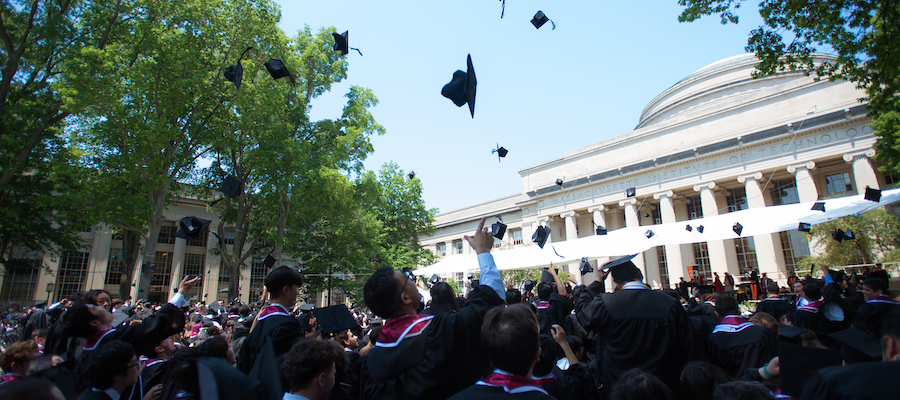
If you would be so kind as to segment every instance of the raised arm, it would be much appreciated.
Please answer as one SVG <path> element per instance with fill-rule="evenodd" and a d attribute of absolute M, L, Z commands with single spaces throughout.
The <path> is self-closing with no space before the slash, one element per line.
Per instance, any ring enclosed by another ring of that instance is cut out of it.
<path fill-rule="evenodd" d="M 464 238 L 476 252 L 481 274 L 480 272 L 479 284 L 487 286 L 493 289 L 501 299 L 506 300 L 502 279 L 490 253 L 493 246 L 493 237 L 484 227 L 486 216 L 480 220 L 476 233 L 472 236 L 465 235 Z"/>
<path fill-rule="evenodd" d="M 548 271 L 553 278 L 555 282 L 557 289 L 559 295 L 564 297 L 568 294 L 565 286 L 562 282 L 553 266 L 551 261 L 550 266 Z"/>

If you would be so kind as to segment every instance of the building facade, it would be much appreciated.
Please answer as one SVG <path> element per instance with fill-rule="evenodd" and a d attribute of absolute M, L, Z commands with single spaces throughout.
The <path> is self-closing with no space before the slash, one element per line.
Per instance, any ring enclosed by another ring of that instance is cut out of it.
<path fill-rule="evenodd" d="M 874 140 L 864 104 L 859 101 L 865 94 L 849 82 L 817 81 L 803 72 L 785 72 L 757 79 L 750 77 L 758 60 L 752 54 L 727 58 L 698 70 L 654 98 L 643 111 L 634 131 L 520 170 L 522 192 L 436 216 L 436 234 L 419 240 L 439 257 L 473 253 L 462 236 L 474 230 L 481 216 L 500 216 L 509 227 L 505 238 L 494 245 L 499 249 L 532 245 L 530 238 L 539 225 L 551 227 L 550 243 L 595 235 L 597 226 L 611 230 L 627 227 L 677 222 L 727 213 L 747 208 L 772 206 L 861 193 L 867 188 L 890 188 L 898 178 L 878 172 L 872 160 Z M 634 260 L 644 273 L 646 282 L 655 287 L 673 287 L 682 277 L 688 280 L 689 267 L 711 278 L 713 273 L 739 275 L 751 270 L 766 274 L 783 285 L 803 257 L 815 250 L 814 244 L 807 243 L 800 232 L 794 230 L 756 236 L 680 245 L 659 246 L 646 251 Z M 462 281 L 463 271 L 444 278 Z M 828 61 L 829 56 L 821 55 L 817 61 Z M 634 195 L 625 192 L 633 187 Z"/>

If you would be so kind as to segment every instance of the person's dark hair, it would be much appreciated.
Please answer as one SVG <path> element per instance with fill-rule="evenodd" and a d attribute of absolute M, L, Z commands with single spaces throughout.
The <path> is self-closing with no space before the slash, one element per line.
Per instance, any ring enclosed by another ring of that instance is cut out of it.
<path fill-rule="evenodd" d="M 459 306 L 456 298 L 456 294 L 451 286 L 446 282 L 441 281 L 434 284 L 430 290 L 430 293 L 432 297 L 429 313 L 433 315 L 437 315 L 443 313 L 453 313 L 459 311 Z"/>
<path fill-rule="evenodd" d="M 713 400 L 757 400 L 774 399 L 770 392 L 762 383 L 753 381 L 731 381 L 733 382 L 724 383 L 718 386 L 714 391 Z"/>
<path fill-rule="evenodd" d="M 880 291 L 884 294 L 886 294 L 888 289 L 887 285 L 885 281 L 879 278 L 874 277 L 870 277 L 865 280 L 864 285 L 866 287 L 873 291 Z"/>
<path fill-rule="evenodd" d="M 0 398 L 5 399 L 30 400 L 56 400 L 62 396 L 61 392 L 54 383 L 46 379 L 40 379 L 31 378 L 25 379 L 12 380 L 0 385 Z"/>
<path fill-rule="evenodd" d="M 545 376 L 551 373 L 553 368 L 556 364 L 560 354 L 562 352 L 559 346 L 550 335 L 545 333 L 539 336 L 541 351 L 540 357 L 534 367 L 533 371 L 533 375 L 539 377 Z"/>
<path fill-rule="evenodd" d="M 208 339 L 204 340 L 202 344 L 197 348 L 198 352 L 197 357 L 212 357 L 225 360 L 228 356 L 228 351 L 229 347 L 226 339 L 221 336 L 213 336 Z"/>
<path fill-rule="evenodd" d="M 766 289 L 767 293 L 772 294 L 777 294 L 781 291 L 780 290 L 777 284 L 773 282 L 771 282 L 767 284 Z"/>
<path fill-rule="evenodd" d="M 86 304 L 90 304 L 100 306 L 97 302 L 97 300 L 100 294 L 105 294 L 110 298 L 110 302 L 104 307 L 108 312 L 112 305 L 111 297 L 108 291 L 101 289 L 95 289 L 84 292 L 80 292 L 76 294 L 76 298 L 74 302 L 76 305 L 80 303 Z"/>
<path fill-rule="evenodd" d="M 634 400 L 657 399 L 669 400 L 674 398 L 674 394 L 663 382 L 653 375 L 642 371 L 638 368 L 634 368 L 623 374 L 617 382 L 612 387 L 609 399 L 614 400 Z"/>
<path fill-rule="evenodd" d="M 349 330 L 342 330 L 342 331 L 335 333 L 334 337 L 338 344 L 344 347 L 345 345 L 349 340 Z"/>
<path fill-rule="evenodd" d="M 377 340 L 379 335 L 382 328 L 382 326 L 376 326 L 369 334 L 369 339 L 370 343 L 377 343 Z"/>
<path fill-rule="evenodd" d="M 289 287 L 295 284 L 299 286 L 303 286 L 303 277 L 296 269 L 285 266 L 277 267 L 265 278 L 265 287 L 270 295 L 276 297 L 280 295 L 284 287 Z"/>
<path fill-rule="evenodd" d="M 337 345 L 333 341 L 310 340 L 300 340 L 292 347 L 283 363 L 282 371 L 290 385 L 291 392 L 308 388 L 312 383 L 315 377 L 323 373 L 328 373 L 331 367 L 336 364 L 335 353 L 333 347 Z"/>
<path fill-rule="evenodd" d="M 32 340 L 14 343 L 4 349 L 4 350 L 0 356 L 0 367 L 7 373 L 10 369 L 12 363 L 23 364 L 27 361 L 31 353 L 37 352 L 38 348 L 34 340 Z"/>
<path fill-rule="evenodd" d="M 399 296 L 402 290 L 395 277 L 395 272 L 393 268 L 386 266 L 375 271 L 371 277 L 366 282 L 364 289 L 364 298 L 365 302 L 373 313 L 383 318 L 391 318 L 398 309 L 399 301 Z"/>
<path fill-rule="evenodd" d="M 506 300 L 508 305 L 518 304 L 522 302 L 522 295 L 519 289 L 511 288 L 506 290 Z"/>
<path fill-rule="evenodd" d="M 243 304 L 238 307 L 238 313 L 242 316 L 240 317 L 245 317 L 249 316 L 251 312 L 251 309 L 247 304 Z"/>
<path fill-rule="evenodd" d="M 94 350 L 88 357 L 81 359 L 84 364 L 84 376 L 91 385 L 93 387 L 103 390 L 112 386 L 115 374 L 124 374 L 135 356 L 134 347 L 129 343 L 119 340 L 112 340 Z"/>
<path fill-rule="evenodd" d="M 552 295 L 553 291 L 555 285 L 551 285 L 550 283 L 544 282 L 540 282 L 537 287 L 537 294 L 539 299 L 543 301 L 548 301 Z"/>
<path fill-rule="evenodd" d="M 719 384 L 730 382 L 731 378 L 725 372 L 715 365 L 705 362 L 699 362 L 695 361 L 687 364 L 681 373 L 678 393 L 680 398 L 685 399 L 708 400 L 712 400 L 715 389 Z"/>
<path fill-rule="evenodd" d="M 728 315 L 735 315 L 739 314 L 739 310 L 736 299 L 734 297 L 727 295 L 719 295 L 715 297 L 715 311 L 723 318 Z"/>
<path fill-rule="evenodd" d="M 485 317 L 481 330 L 481 342 L 491 361 L 496 367 L 516 375 L 525 376 L 532 367 L 540 345 L 538 330 L 538 322 L 535 314 L 525 305 L 521 303 L 507 307 L 496 307 L 490 310 Z"/>
<path fill-rule="evenodd" d="M 804 286 L 803 288 L 803 292 L 806 296 L 809 301 L 815 301 L 821 298 L 821 288 L 816 284 L 812 283 Z"/>
<path fill-rule="evenodd" d="M 676 300 L 680 301 L 681 299 L 681 295 L 676 290 L 672 289 L 664 289 L 660 292 L 674 298 Z"/>
<path fill-rule="evenodd" d="M 583 350 L 583 342 L 581 338 L 573 334 L 574 335 L 567 335 L 566 338 L 567 343 L 571 349 L 573 353 L 577 354 L 579 351 Z M 578 361 L 571 360 L 569 361 L 573 364 Z"/>
<path fill-rule="evenodd" d="M 86 338 L 98 331 L 89 324 L 99 317 L 92 313 L 89 306 L 85 304 L 81 304 L 71 307 L 63 316 L 62 321 L 64 325 L 63 331 L 65 336 L 73 337 Z"/>

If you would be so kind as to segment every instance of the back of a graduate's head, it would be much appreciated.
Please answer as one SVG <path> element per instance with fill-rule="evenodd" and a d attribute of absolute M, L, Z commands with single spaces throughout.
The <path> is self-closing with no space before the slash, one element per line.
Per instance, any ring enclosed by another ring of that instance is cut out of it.
<path fill-rule="evenodd" d="M 541 352 L 538 360 L 534 367 L 533 372 L 534 376 L 542 377 L 551 373 L 553 368 L 556 364 L 560 354 L 561 350 L 559 346 L 548 333 L 539 335 L 539 337 Z"/>
<path fill-rule="evenodd" d="M 718 367 L 710 363 L 694 361 L 687 364 L 681 373 L 679 387 L 679 397 L 683 399 L 704 400 L 711 400 L 717 385 L 731 381 L 731 377 Z"/>
<path fill-rule="evenodd" d="M 522 302 L 522 295 L 519 289 L 511 288 L 506 290 L 506 300 L 508 305 L 518 304 Z"/>
<path fill-rule="evenodd" d="M 779 294 L 780 290 L 777 284 L 773 282 L 769 282 L 766 286 L 766 290 L 768 294 L 775 295 Z"/>
<path fill-rule="evenodd" d="M 69 308 L 65 313 L 62 320 L 64 329 L 64 335 L 72 337 L 86 338 L 98 331 L 91 323 L 100 317 L 93 312 L 88 304 L 81 304 Z"/>
<path fill-rule="evenodd" d="M 251 311 L 251 309 L 248 304 L 243 304 L 238 307 L 238 312 L 242 317 L 246 317 L 250 315 Z"/>
<path fill-rule="evenodd" d="M 810 283 L 803 286 L 803 292 L 807 299 L 811 301 L 816 301 L 820 299 L 822 295 L 821 293 L 821 289 L 818 284 Z"/>
<path fill-rule="evenodd" d="M 93 387 L 104 390 L 112 386 L 115 376 L 121 374 L 126 374 L 128 368 L 133 368 L 132 363 L 135 358 L 135 354 L 134 347 L 129 343 L 119 340 L 113 340 L 99 347 L 81 360 L 84 364 L 84 377 Z"/>
<path fill-rule="evenodd" d="M 343 352 L 335 342 L 328 340 L 300 340 L 294 344 L 284 361 L 282 371 L 290 385 L 291 392 L 308 388 L 320 374 L 328 374 L 332 368 L 336 368 L 336 353 L 334 348 L 338 346 L 339 351 Z"/>
<path fill-rule="evenodd" d="M 609 399 L 614 400 L 668 400 L 674 398 L 674 393 L 660 380 L 654 375 L 644 372 L 637 368 L 634 368 L 623 374 L 617 382 L 612 387 Z"/>
<path fill-rule="evenodd" d="M 734 297 L 727 295 L 719 295 L 715 297 L 715 311 L 722 317 L 730 315 L 735 315 L 739 314 L 739 310 L 736 299 Z"/>
<path fill-rule="evenodd" d="M 507 307 L 496 307 L 490 310 L 485 317 L 481 331 L 482 344 L 494 366 L 515 375 L 526 376 L 534 364 L 540 348 L 537 317 L 526 305 L 521 303 Z"/>
<path fill-rule="evenodd" d="M 765 312 L 758 311 L 748 320 L 752 323 L 758 326 L 761 326 L 770 330 L 777 336 L 779 331 L 780 326 L 778 322 L 772 315 Z"/>
<path fill-rule="evenodd" d="M 459 311 L 459 307 L 456 294 L 452 287 L 446 282 L 441 281 L 434 284 L 430 290 L 430 293 L 432 297 L 431 304 L 431 314 L 436 315 L 442 313 L 451 313 Z"/>
<path fill-rule="evenodd" d="M 32 361 L 33 354 L 38 352 L 38 348 L 34 340 L 28 340 L 30 341 L 17 342 L 5 348 L 0 356 L 0 367 L 5 372 L 11 372 L 14 363 L 21 367 L 22 366 L 27 366 L 28 362 Z"/>
<path fill-rule="evenodd" d="M 265 280 L 265 286 L 269 294 L 274 297 L 280 296 L 283 288 L 293 286 L 291 285 L 303 286 L 303 277 L 296 269 L 286 266 L 280 266 L 269 273 Z"/>
<path fill-rule="evenodd" d="M 216 335 L 204 340 L 201 345 L 197 347 L 198 357 L 212 357 L 227 360 L 229 347 L 227 340 L 224 337 Z"/>
<path fill-rule="evenodd" d="M 377 315 L 383 318 L 390 318 L 397 311 L 399 304 L 399 297 L 401 290 L 395 277 L 395 272 L 393 268 L 386 266 L 375 271 L 371 277 L 366 282 L 364 289 L 364 299 L 370 310 Z"/>
<path fill-rule="evenodd" d="M 718 386 L 715 391 L 713 397 L 714 400 L 759 400 L 774 399 L 771 393 L 761 382 L 749 381 L 731 381 L 733 382 L 724 383 Z"/>
<path fill-rule="evenodd" d="M 895 361 L 900 359 L 900 311 L 899 307 L 895 307 L 895 310 L 889 313 L 884 319 L 882 323 L 881 341 L 882 343 L 882 355 L 883 361 Z"/>
<path fill-rule="evenodd" d="M 46 379 L 38 379 L 28 378 L 9 381 L 0 385 L 0 399 L 33 400 L 65 400 L 64 395 L 54 383 Z"/>
<path fill-rule="evenodd" d="M 539 299 L 543 301 L 549 301 L 554 289 L 554 286 L 547 282 L 540 282 L 537 287 L 537 294 Z"/>

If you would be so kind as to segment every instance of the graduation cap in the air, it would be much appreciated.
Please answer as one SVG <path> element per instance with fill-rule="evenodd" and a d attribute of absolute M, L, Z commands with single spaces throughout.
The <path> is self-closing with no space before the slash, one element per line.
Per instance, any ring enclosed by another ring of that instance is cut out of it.
<path fill-rule="evenodd" d="M 414 179 L 415 177 L 416 176 L 414 171 L 410 171 L 409 175 L 408 173 L 408 178 L 410 179 Z"/>
<path fill-rule="evenodd" d="M 467 71 L 465 72 L 458 70 L 454 73 L 451 81 L 442 88 L 441 94 L 452 101 L 456 106 L 460 107 L 464 104 L 468 103 L 472 118 L 474 118 L 474 113 L 476 93 L 477 81 L 470 53 L 467 58 Z"/>
<path fill-rule="evenodd" d="M 538 226 L 538 227 L 532 236 L 532 241 L 538 244 L 540 248 L 543 248 L 545 243 L 548 239 L 551 231 L 549 227 L 545 226 Z"/>
<path fill-rule="evenodd" d="M 437 284 L 435 283 L 441 282 L 441 278 L 437 274 L 433 274 L 431 278 L 429 279 L 429 283 L 432 285 Z"/>
<path fill-rule="evenodd" d="M 844 240 L 851 240 L 855 239 L 855 235 L 853 234 L 852 230 L 848 230 L 844 232 Z"/>
<path fill-rule="evenodd" d="M 541 272 L 541 282 L 546 282 L 551 284 L 555 284 L 555 281 L 553 277 L 549 272 L 549 268 L 544 268 Z M 559 275 L 559 270 L 558 268 L 554 268 L 555 272 Z"/>
<path fill-rule="evenodd" d="M 803 232 L 810 232 L 811 230 L 811 224 L 809 223 L 800 222 L 798 226 L 798 231 Z"/>
<path fill-rule="evenodd" d="M 848 363 L 854 363 L 880 361 L 882 357 L 881 339 L 856 328 L 852 328 L 830 334 L 829 337 L 843 343 L 841 351 L 844 360 Z"/>
<path fill-rule="evenodd" d="M 645 232 L 645 236 L 649 239 L 653 237 L 654 236 L 654 232 L 652 230 L 648 230 Z"/>
<path fill-rule="evenodd" d="M 704 227 L 703 225 L 699 225 L 697 228 L 698 233 L 701 233 L 701 235 L 704 231 Z"/>
<path fill-rule="evenodd" d="M 534 16 L 531 22 L 536 29 L 540 29 L 547 21 L 551 22 L 552 26 L 552 30 L 555 30 L 555 25 L 542 11 L 538 11 Z"/>
<path fill-rule="evenodd" d="M 685 231 L 691 232 L 693 231 L 693 227 L 691 225 L 687 224 L 685 229 L 687 230 Z"/>
<path fill-rule="evenodd" d="M 837 229 L 831 231 L 831 235 L 833 239 L 839 241 L 837 242 L 842 242 L 845 238 L 845 234 L 843 230 L 839 229 Z"/>
<path fill-rule="evenodd" d="M 563 179 L 556 179 L 555 184 L 561 187 L 562 187 L 563 183 L 564 183 Z"/>
<path fill-rule="evenodd" d="M 870 188 L 869 186 L 866 186 L 864 197 L 865 200 L 867 200 L 875 202 L 880 202 L 881 194 L 881 190 L 877 189 Z"/>
<path fill-rule="evenodd" d="M 498 156 L 498 162 L 502 161 L 499 159 L 506 157 L 507 153 L 508 155 L 508 150 L 503 147 L 500 147 L 497 143 L 497 148 L 493 149 L 492 150 L 492 154 L 497 152 Z"/>
<path fill-rule="evenodd" d="M 233 199 L 240 194 L 242 190 L 243 184 L 239 179 L 233 176 L 228 176 L 223 182 L 220 187 L 220 191 L 225 195 Z"/>
<path fill-rule="evenodd" d="M 191 216 L 191 217 L 182 218 L 179 223 L 180 228 L 175 235 L 177 238 L 181 238 L 189 240 L 199 238 L 208 227 L 211 222 L 210 220 L 206 220 Z"/>
<path fill-rule="evenodd" d="M 595 223 L 594 222 L 595 227 L 596 235 L 606 235 L 608 232 L 607 228 L 603 226 L 598 225 Z"/>
<path fill-rule="evenodd" d="M 321 326 L 324 334 L 338 332 L 348 329 L 359 329 L 359 326 L 354 319 L 348 308 L 343 304 L 340 304 L 327 307 L 314 309 L 313 312 L 317 321 Z"/>
<path fill-rule="evenodd" d="M 781 373 L 782 393 L 799 398 L 802 394 L 804 386 L 807 380 L 816 370 L 827 367 L 841 365 L 841 355 L 837 350 L 825 349 L 794 345 L 782 342 L 778 344 L 778 351 Z"/>
<path fill-rule="evenodd" d="M 825 212 L 825 203 L 823 202 L 817 202 L 812 206 L 811 210 L 813 210 Z"/>
<path fill-rule="evenodd" d="M 582 276 L 583 276 L 594 271 L 593 267 L 592 266 L 588 260 L 586 256 L 581 259 L 580 267 L 579 265 L 579 271 L 580 271 Z"/>
<path fill-rule="evenodd" d="M 269 59 L 264 65 L 269 73 L 273 79 L 277 80 L 281 78 L 287 77 L 291 78 L 292 84 L 296 85 L 294 78 L 290 72 L 282 61 L 278 59 Z"/>
<path fill-rule="evenodd" d="M 303 303 L 305 304 L 301 304 L 299 307 L 301 311 L 310 311 L 314 310 L 315 306 L 313 304 L 307 303 Z"/>
<path fill-rule="evenodd" d="M 636 196 L 636 188 L 634 187 L 630 187 L 625 190 L 625 193 L 626 197 L 632 197 Z"/>
<path fill-rule="evenodd" d="M 735 223 L 732 228 L 732 230 L 739 236 L 741 235 L 743 228 L 743 227 L 740 223 L 736 222 Z"/>
<path fill-rule="evenodd" d="M 600 270 L 609 270 L 612 275 L 614 280 L 622 283 L 640 278 L 641 274 L 640 271 L 631 260 L 638 255 L 635 254 L 610 261 L 601 266 Z"/>
<path fill-rule="evenodd" d="M 334 51 L 340 51 L 342 56 L 348 54 L 350 50 L 355 50 L 362 56 L 360 49 L 349 47 L 348 31 L 345 31 L 343 34 L 333 33 L 332 34 L 335 41 L 333 48 Z"/>
<path fill-rule="evenodd" d="M 502 223 L 502 221 L 498 215 L 498 218 L 499 221 L 491 225 L 491 232 L 492 236 L 493 236 L 499 240 L 502 240 L 504 236 L 507 229 L 507 225 Z"/>
<path fill-rule="evenodd" d="M 524 293 L 525 292 L 531 292 L 534 288 L 536 284 L 537 283 L 531 280 L 525 280 L 523 284 Z"/>
<path fill-rule="evenodd" d="M 269 255 L 265 256 L 267 257 L 263 260 L 263 264 L 267 267 L 266 268 L 270 269 L 276 264 L 277 260 L 277 259 L 272 256 L 270 253 Z"/>
<path fill-rule="evenodd" d="M 228 66 L 225 71 L 224 74 L 225 79 L 234 83 L 234 84 L 238 90 L 240 89 L 243 72 L 243 67 L 241 61 L 244 56 L 247 52 L 254 47 L 248 47 L 241 55 L 237 63 L 237 64 Z"/>

